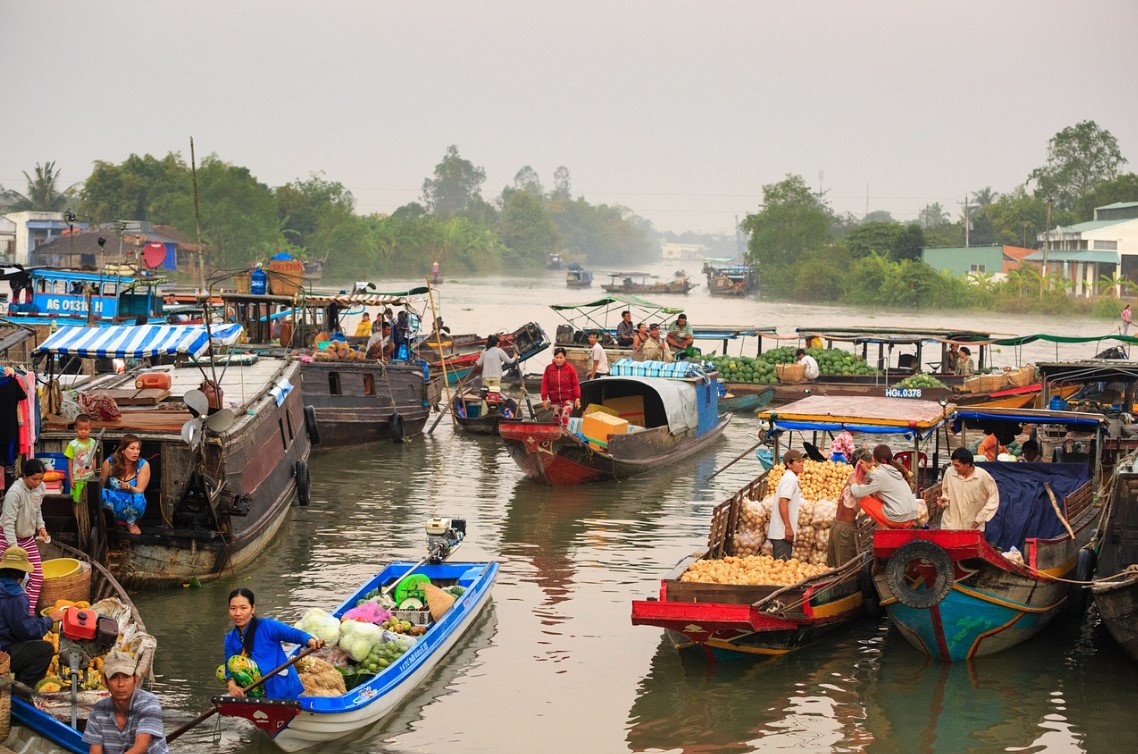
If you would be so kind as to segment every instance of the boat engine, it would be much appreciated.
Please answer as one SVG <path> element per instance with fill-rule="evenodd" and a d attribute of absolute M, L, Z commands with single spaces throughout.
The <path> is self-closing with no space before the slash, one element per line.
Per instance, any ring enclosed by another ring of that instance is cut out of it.
<path fill-rule="evenodd" d="M 106 653 L 114 646 L 118 636 L 118 623 L 113 619 L 99 614 L 91 609 L 65 609 L 60 624 L 60 644 L 59 651 L 61 665 L 65 659 L 70 672 L 72 728 L 77 724 L 77 698 L 79 673 L 88 669 L 93 659 Z"/>
<path fill-rule="evenodd" d="M 427 558 L 430 563 L 439 563 L 445 560 L 453 550 L 457 548 L 465 537 L 466 531 L 466 523 L 464 519 L 452 518 L 436 518 L 428 521 L 425 526 L 427 537 Z"/>

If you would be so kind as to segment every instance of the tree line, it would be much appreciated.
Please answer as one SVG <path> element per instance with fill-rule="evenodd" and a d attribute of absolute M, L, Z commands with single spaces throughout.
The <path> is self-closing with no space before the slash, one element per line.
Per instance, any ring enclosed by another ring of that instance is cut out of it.
<path fill-rule="evenodd" d="M 553 175 L 553 189 L 546 191 L 537 172 L 527 165 L 518 171 L 513 182 L 489 201 L 482 196 L 485 171 L 460 155 L 457 146 L 451 146 L 423 184 L 419 200 L 400 207 L 391 214 L 357 215 L 353 194 L 341 184 L 317 173 L 274 188 L 258 180 L 248 169 L 209 155 L 197 166 L 196 177 L 202 240 L 209 246 L 211 263 L 218 269 L 238 269 L 283 251 L 305 260 L 324 260 L 327 275 L 343 279 L 424 275 L 437 260 L 446 274 L 543 267 L 554 252 L 591 265 L 610 265 L 657 258 L 658 250 L 651 224 L 624 206 L 591 204 L 583 197 L 572 197 L 570 171 L 562 165 Z M 196 227 L 192 168 L 177 152 L 161 157 L 132 155 L 119 164 L 97 161 L 90 176 L 80 184 L 61 188 L 60 172 L 52 161 L 36 166 L 34 175 L 24 174 L 28 185 L 26 193 L 0 187 L 0 211 L 40 210 L 57 211 L 76 206 L 79 215 L 97 224 L 131 219 L 172 226 L 192 236 Z"/>
<path fill-rule="evenodd" d="M 1065 294 L 1070 282 L 1053 273 L 1046 276 L 1029 267 L 1021 267 L 996 284 L 989 272 L 961 277 L 933 269 L 920 259 L 924 247 L 955 247 L 969 245 L 999 244 L 1035 248 L 1040 234 L 1059 225 L 1069 225 L 1093 219 L 1094 208 L 1117 202 L 1138 201 L 1138 174 L 1120 171 L 1126 162 L 1114 136 L 1089 120 L 1061 130 L 1049 142 L 1045 164 L 1031 172 L 1022 184 L 1001 195 L 986 187 L 973 192 L 955 220 L 938 203 L 925 206 L 915 222 L 897 222 L 886 212 L 872 212 L 860 220 L 834 213 L 823 195 L 812 191 L 800 175 L 788 175 L 784 180 L 764 186 L 762 209 L 746 216 L 740 227 L 749 234 L 748 259 L 759 267 L 764 297 L 862 305 L 941 308 L 991 308 L 1027 311 L 1068 311 L 1079 308 L 1117 314 L 1117 306 L 1073 300 Z M 1116 275 L 1099 281 L 1104 288 L 1120 286 L 1133 294 L 1138 287 Z"/>

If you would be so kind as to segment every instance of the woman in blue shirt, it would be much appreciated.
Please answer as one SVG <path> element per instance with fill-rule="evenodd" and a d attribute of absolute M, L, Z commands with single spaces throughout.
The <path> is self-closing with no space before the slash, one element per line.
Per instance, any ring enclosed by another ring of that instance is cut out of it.
<path fill-rule="evenodd" d="M 236 588 L 229 594 L 229 615 L 235 627 L 226 635 L 224 645 L 228 693 L 233 696 L 244 697 L 245 693 L 240 685 L 232 678 L 228 668 L 228 660 L 235 655 L 243 655 L 253 660 L 263 675 L 289 661 L 280 645 L 284 642 L 318 648 L 323 645 L 323 641 L 305 632 L 270 618 L 260 618 L 255 615 L 255 598 L 253 592 L 246 588 Z M 294 699 L 304 692 L 295 668 L 291 667 L 264 681 L 265 697 L 277 699 Z"/>

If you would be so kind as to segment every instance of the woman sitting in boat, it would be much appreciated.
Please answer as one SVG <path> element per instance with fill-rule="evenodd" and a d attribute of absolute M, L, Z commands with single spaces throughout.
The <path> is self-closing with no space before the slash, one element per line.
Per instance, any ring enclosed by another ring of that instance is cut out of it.
<path fill-rule="evenodd" d="M 910 473 L 896 461 L 889 446 L 880 443 L 873 450 L 872 456 L 875 466 L 866 476 L 866 484 L 850 484 L 850 492 L 859 499 L 861 509 L 882 526 L 889 528 L 909 528 L 913 526 L 918 516 L 915 499 L 909 484 Z"/>
<path fill-rule="evenodd" d="M 648 339 L 648 331 L 646 323 L 640 323 L 637 328 L 633 336 L 632 345 L 632 351 L 631 358 L 635 361 L 641 361 L 645 360 L 643 348 L 645 343 Z"/>
<path fill-rule="evenodd" d="M 856 519 L 859 508 L 858 498 L 851 491 L 851 486 L 864 484 L 868 473 L 873 469 L 873 452 L 863 446 L 852 451 L 849 457 L 854 469 L 847 480 L 847 484 L 839 499 L 828 543 L 827 565 L 835 568 L 853 559 L 857 554 Z"/>
<path fill-rule="evenodd" d="M 260 618 L 255 615 L 255 597 L 253 592 L 246 588 L 237 588 L 230 593 L 228 604 L 229 615 L 235 627 L 225 635 L 224 645 L 227 688 L 230 696 L 245 697 L 243 687 L 232 677 L 231 660 L 236 656 L 241 656 L 253 662 L 258 672 L 268 672 L 288 662 L 282 647 L 282 642 L 318 648 L 325 644 L 322 640 L 305 632 L 270 618 Z M 263 685 L 266 697 L 274 699 L 295 699 L 303 693 L 303 686 L 294 668 L 290 667 L 266 680 Z"/>
<path fill-rule="evenodd" d="M 142 534 L 136 522 L 141 519 L 146 509 L 145 491 L 150 480 L 151 470 L 145 459 L 140 458 L 141 442 L 137 436 L 127 434 L 122 438 L 112 456 L 104 461 L 101 472 L 103 506 L 113 512 L 117 521 L 132 534 Z"/>
<path fill-rule="evenodd" d="M 362 337 L 366 338 L 371 336 L 372 332 L 372 325 L 369 313 L 365 311 L 362 315 L 361 320 L 357 326 L 355 333 L 354 332 L 355 337 Z"/>

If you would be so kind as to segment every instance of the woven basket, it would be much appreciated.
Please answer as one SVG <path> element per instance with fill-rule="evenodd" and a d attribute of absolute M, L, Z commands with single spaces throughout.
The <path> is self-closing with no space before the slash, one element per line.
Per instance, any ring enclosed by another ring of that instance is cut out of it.
<path fill-rule="evenodd" d="M 1008 377 L 1002 372 L 994 374 L 983 375 L 978 378 L 979 382 L 979 392 L 990 392 L 1000 390 L 1006 388 L 1009 383 Z"/>
<path fill-rule="evenodd" d="M 1013 370 L 1008 373 L 1008 379 L 1013 386 L 1020 387 L 1025 387 L 1031 384 L 1035 381 L 1035 370 L 1033 365 L 1027 365 L 1017 370 Z"/>
<path fill-rule="evenodd" d="M 6 685 L 0 689 L 0 742 L 6 741 L 10 732 L 10 713 L 11 709 L 10 686 Z M 10 672 L 10 657 L 6 652 L 0 651 L 0 677 L 6 677 Z"/>
<path fill-rule="evenodd" d="M 45 579 L 37 601 L 37 609 L 53 606 L 58 599 L 65 599 L 75 602 L 80 601 L 90 601 L 91 567 L 85 562 L 78 572 L 59 578 Z"/>
<path fill-rule="evenodd" d="M 299 260 L 270 260 L 267 270 L 269 274 L 269 286 L 273 295 L 294 296 L 301 291 L 303 284 L 304 264 Z"/>
<path fill-rule="evenodd" d="M 776 364 L 776 374 L 780 382 L 800 382 L 805 380 L 805 365 L 800 363 L 794 363 L 790 364 Z"/>
<path fill-rule="evenodd" d="M 251 276 L 248 272 L 234 276 L 235 292 L 239 294 L 251 294 Z"/>
<path fill-rule="evenodd" d="M 982 392 L 981 382 L 982 378 L 980 376 L 968 378 L 964 381 L 962 388 L 964 392 L 974 393 L 975 392 Z"/>

